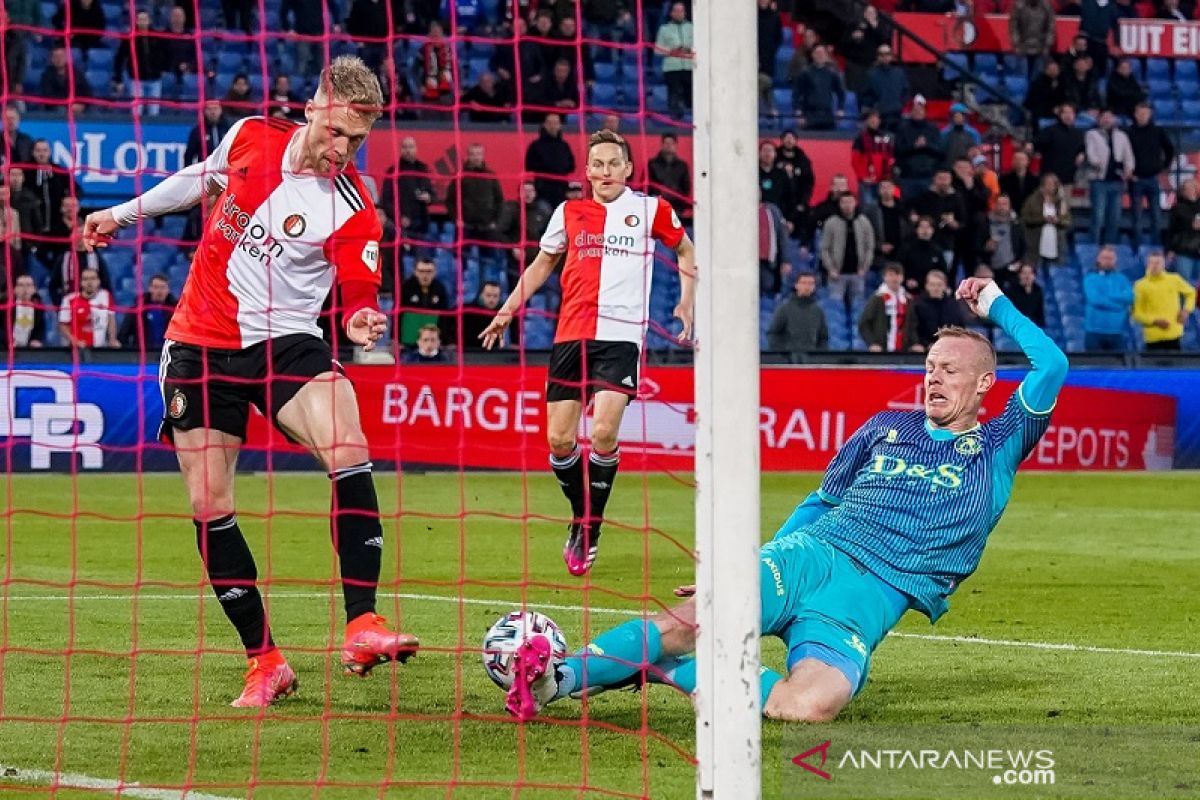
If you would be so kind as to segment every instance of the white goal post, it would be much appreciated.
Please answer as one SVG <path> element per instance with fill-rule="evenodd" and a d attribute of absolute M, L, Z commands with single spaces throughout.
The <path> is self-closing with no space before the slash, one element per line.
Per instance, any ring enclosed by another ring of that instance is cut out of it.
<path fill-rule="evenodd" d="M 759 543 L 760 539 L 759 374 L 759 311 L 757 147 L 758 135 L 756 4 L 748 0 L 698 0 L 693 4 L 695 32 L 694 113 L 695 224 L 699 275 L 696 312 L 697 348 L 695 353 L 697 610 L 697 799 L 702 800 L 758 800 L 761 795 L 761 720 L 759 694 Z"/>

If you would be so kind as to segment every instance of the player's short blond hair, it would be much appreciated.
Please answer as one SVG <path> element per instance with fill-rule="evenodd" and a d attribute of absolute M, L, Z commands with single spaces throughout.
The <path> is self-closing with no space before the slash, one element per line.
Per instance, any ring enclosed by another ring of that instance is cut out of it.
<path fill-rule="evenodd" d="M 314 101 L 318 103 L 334 100 L 347 104 L 360 115 L 373 123 L 382 113 L 383 100 L 382 93 L 378 79 L 362 59 L 356 56 L 344 55 L 336 58 L 321 72 Z"/>
<path fill-rule="evenodd" d="M 626 139 L 614 131 L 606 129 L 602 129 L 590 135 L 588 142 L 588 150 L 589 154 L 593 147 L 603 144 L 615 144 L 621 148 L 626 161 L 632 163 L 632 156 L 630 147 Z"/>
<path fill-rule="evenodd" d="M 984 335 L 976 331 L 960 326 L 953 325 L 940 327 L 935 333 L 934 338 L 936 342 L 945 339 L 966 339 L 977 343 L 983 347 L 986 353 L 986 361 L 989 371 L 995 371 L 997 360 L 996 352 L 993 343 Z"/>

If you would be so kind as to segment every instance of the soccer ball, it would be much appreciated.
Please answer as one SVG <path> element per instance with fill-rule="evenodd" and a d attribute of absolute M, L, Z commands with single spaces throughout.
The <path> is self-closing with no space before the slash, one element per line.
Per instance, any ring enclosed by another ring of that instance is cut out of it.
<path fill-rule="evenodd" d="M 505 690 L 510 688 L 513 680 L 512 659 L 521 644 L 535 637 L 544 637 L 550 641 L 555 665 L 559 663 L 567 656 L 567 645 L 564 635 L 556 624 L 544 614 L 519 610 L 506 613 L 490 627 L 484 638 L 482 658 L 486 673 L 495 684 Z"/>

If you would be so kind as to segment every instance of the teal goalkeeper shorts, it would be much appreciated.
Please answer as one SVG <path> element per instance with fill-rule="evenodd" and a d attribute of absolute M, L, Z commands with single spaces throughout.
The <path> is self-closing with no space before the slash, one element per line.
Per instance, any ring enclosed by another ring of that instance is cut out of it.
<path fill-rule="evenodd" d="M 908 608 L 907 598 L 847 555 L 825 542 L 802 531 L 766 544 L 760 550 L 761 577 L 762 633 L 783 639 L 788 649 L 787 667 L 789 671 L 803 658 L 815 658 L 840 670 L 847 677 L 856 695 L 863 687 L 868 674 L 871 654 Z"/>

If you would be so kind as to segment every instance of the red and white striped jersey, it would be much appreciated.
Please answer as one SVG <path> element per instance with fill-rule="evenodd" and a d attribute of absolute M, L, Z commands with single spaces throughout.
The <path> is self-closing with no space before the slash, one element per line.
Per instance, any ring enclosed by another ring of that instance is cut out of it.
<path fill-rule="evenodd" d="M 252 116 L 236 123 L 203 165 L 204 179 L 223 188 L 207 219 L 199 247 L 167 333 L 169 339 L 187 344 L 237 350 L 271 338 L 300 333 L 321 336 L 316 320 L 336 276 L 339 283 L 363 280 L 377 287 L 381 284 L 379 248 L 381 229 L 372 200 L 352 164 L 336 177 L 291 172 L 287 150 L 300 128 L 292 122 Z"/>
<path fill-rule="evenodd" d="M 568 200 L 556 209 L 540 242 L 540 249 L 551 254 L 567 253 L 561 278 L 562 300 L 555 342 L 583 340 L 626 341 L 642 344 L 648 318 L 656 239 L 671 248 L 677 247 L 685 234 L 680 220 L 666 201 L 627 189 L 609 204 L 590 199 Z"/>

